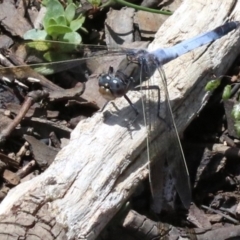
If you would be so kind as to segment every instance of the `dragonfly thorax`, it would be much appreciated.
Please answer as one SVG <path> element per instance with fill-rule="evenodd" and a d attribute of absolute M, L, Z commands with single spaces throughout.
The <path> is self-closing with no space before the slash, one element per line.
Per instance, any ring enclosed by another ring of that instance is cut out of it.
<path fill-rule="evenodd" d="M 128 90 L 128 84 L 118 77 L 112 75 L 108 73 L 108 74 L 101 75 L 99 78 L 99 91 L 105 99 L 110 100 L 114 100 L 115 98 L 122 97 Z"/>

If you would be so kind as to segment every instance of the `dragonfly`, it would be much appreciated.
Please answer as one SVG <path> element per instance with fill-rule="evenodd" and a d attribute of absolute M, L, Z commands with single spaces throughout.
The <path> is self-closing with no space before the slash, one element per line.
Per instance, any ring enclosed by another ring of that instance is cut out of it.
<path fill-rule="evenodd" d="M 52 84 L 43 80 L 41 76 L 31 69 L 43 72 L 49 73 L 49 69 L 54 72 L 71 68 L 77 66 L 88 59 L 93 58 L 100 58 L 107 55 L 114 56 L 126 56 L 126 59 L 123 60 L 116 71 L 110 66 L 107 73 L 99 75 L 99 91 L 108 101 L 121 97 L 125 98 L 137 116 L 139 112 L 127 95 L 128 91 L 134 88 L 151 77 L 155 71 L 158 71 L 161 77 L 163 89 L 165 94 L 166 112 L 166 119 L 163 121 L 167 124 L 169 139 L 174 145 L 167 157 L 167 164 L 176 190 L 179 195 L 184 207 L 188 209 L 191 202 L 191 187 L 188 170 L 174 118 L 171 106 L 167 84 L 167 80 L 162 66 L 172 60 L 197 48 L 210 43 L 220 38 L 239 27 L 240 23 L 235 21 L 225 23 L 225 24 L 205 33 L 179 43 L 171 47 L 158 49 L 151 51 L 144 49 L 130 49 L 126 48 L 112 49 L 102 46 L 81 45 L 75 46 L 73 50 L 70 44 L 64 43 L 45 41 L 27 41 L 24 45 L 30 54 L 35 51 L 40 52 L 42 57 L 44 54 L 54 60 L 55 58 L 53 53 L 60 49 L 64 50 L 68 49 L 70 52 L 74 51 L 73 58 L 68 60 L 64 59 L 59 61 L 17 66 L 15 67 L 10 66 L 5 68 L 0 68 L 0 78 L 17 79 L 21 79 L 31 77 L 39 80 L 40 84 L 49 90 L 55 90 L 55 86 Z M 150 173 L 150 178 L 153 201 L 153 210 L 158 213 L 160 211 L 155 202 L 159 199 L 158 192 L 152 185 L 154 182 Z M 82 56 L 76 59 L 77 54 Z M 151 174 L 151 165 L 149 167 Z"/>
<path fill-rule="evenodd" d="M 139 72 L 144 71 L 150 77 L 157 69 L 161 77 L 166 99 L 165 100 L 167 113 L 166 114 L 167 119 L 166 120 L 168 128 L 168 137 L 171 142 L 171 146 L 174 146 L 174 149 L 168 150 L 167 162 L 169 170 L 173 180 L 173 183 L 185 208 L 188 209 L 191 202 L 191 187 L 188 169 L 186 163 L 177 128 L 175 123 L 167 86 L 167 80 L 164 72 L 162 66 L 172 60 L 177 58 L 182 55 L 206 44 L 210 43 L 222 37 L 233 30 L 239 27 L 240 22 L 229 22 L 210 31 L 187 40 L 168 48 L 157 49 L 151 52 L 143 49 L 128 53 L 127 55 L 129 59 L 129 64 L 123 66 L 117 70 L 115 74 L 113 74 L 113 69 L 109 67 L 109 73 L 104 75 L 99 78 L 100 91 L 106 99 L 110 100 L 124 96 L 137 115 L 138 115 L 138 112 L 127 96 L 126 93 L 135 86 L 136 82 L 132 76 L 136 70 Z M 151 163 L 149 166 L 150 171 L 149 176 L 152 197 L 153 199 L 152 208 L 156 214 L 161 211 L 158 200 L 162 198 L 159 195 L 159 189 L 154 188 L 154 181 L 159 181 L 159 179 L 151 179 Z M 140 71 L 139 70 L 139 66 L 143 66 Z M 144 76 L 141 80 L 145 80 Z"/>

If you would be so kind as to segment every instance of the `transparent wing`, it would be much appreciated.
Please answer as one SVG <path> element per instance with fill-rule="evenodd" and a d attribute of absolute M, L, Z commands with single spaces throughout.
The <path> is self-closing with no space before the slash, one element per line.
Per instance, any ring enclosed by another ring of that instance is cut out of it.
<path fill-rule="evenodd" d="M 83 44 L 79 45 L 62 42 L 46 41 L 25 41 L 25 42 L 14 47 L 13 50 L 14 54 L 7 53 L 9 61 L 6 65 L 3 59 L 0 55 L 0 62 L 8 67 L 0 69 L 0 78 L 7 77 L 11 79 L 16 78 L 18 79 L 31 77 L 31 75 L 36 75 L 30 70 L 29 66 L 33 69 L 42 74 L 46 75 L 66 70 L 77 66 L 85 62 L 87 59 L 96 58 L 109 55 L 114 56 L 126 55 L 127 52 L 131 52 L 131 49 L 115 48 L 107 48 L 106 46 L 84 45 Z M 12 61 L 15 65 L 11 64 Z M 30 63 L 28 66 L 27 63 Z"/>
<path fill-rule="evenodd" d="M 182 148 L 180 140 L 174 119 L 169 97 L 166 78 L 165 74 L 162 68 L 156 66 L 157 64 L 152 63 L 151 66 L 147 66 L 150 75 L 153 83 L 149 81 L 144 82 L 149 90 L 146 93 L 146 101 L 142 103 L 145 122 L 148 130 L 147 137 L 147 144 L 152 143 L 148 146 L 149 174 L 149 179 L 153 201 L 151 207 L 155 213 L 160 213 L 162 209 L 165 205 L 164 204 L 168 199 L 172 199 L 172 195 L 171 189 L 175 188 L 176 189 L 185 208 L 188 209 L 191 202 L 191 189 L 188 170 Z M 160 90 L 159 86 L 162 86 L 165 94 L 165 105 L 166 115 L 163 120 L 161 116 L 160 119 L 155 116 L 159 113 L 160 102 L 156 105 L 156 99 L 160 100 Z M 157 86 L 152 85 L 157 83 L 155 76 L 151 76 L 156 69 L 157 68 L 160 75 L 159 85 Z M 159 119 L 163 125 L 164 124 L 165 132 L 160 133 L 159 128 Z M 164 134 L 164 142 L 159 142 L 157 134 Z M 159 153 L 163 154 L 161 159 L 159 159 Z M 169 171 L 172 178 L 169 178 Z M 165 164 L 167 159 L 167 165 Z"/>
<path fill-rule="evenodd" d="M 191 201 L 191 188 L 188 170 L 185 159 L 177 129 L 172 110 L 168 91 L 166 77 L 164 72 L 162 68 L 158 66 L 158 71 L 160 75 L 165 94 L 166 112 L 166 119 L 165 121 L 167 126 L 168 132 L 167 140 L 168 142 L 167 161 L 169 169 L 173 179 L 173 182 L 184 206 L 187 210 L 189 208 Z"/>
<path fill-rule="evenodd" d="M 143 81 L 145 73 L 144 65 L 141 65 L 140 78 L 142 96 L 146 96 L 142 100 L 143 114 L 145 126 L 147 130 L 146 137 L 147 151 L 147 155 L 149 174 L 149 181 L 151 192 L 152 198 L 151 209 L 156 213 L 160 213 L 163 208 L 163 204 L 165 200 L 163 192 L 165 181 L 166 170 L 164 167 L 165 160 L 163 158 L 159 159 L 159 154 L 163 152 L 162 146 L 159 146 L 157 138 L 157 135 L 161 134 L 159 131 L 159 121 L 158 116 L 159 107 L 156 103 L 156 99 L 160 100 L 160 90 L 159 86 L 154 86 L 155 82 L 153 75 L 152 78 L 150 73 L 148 77 L 151 78 L 147 81 Z M 152 65 L 147 64 L 147 69 Z"/>

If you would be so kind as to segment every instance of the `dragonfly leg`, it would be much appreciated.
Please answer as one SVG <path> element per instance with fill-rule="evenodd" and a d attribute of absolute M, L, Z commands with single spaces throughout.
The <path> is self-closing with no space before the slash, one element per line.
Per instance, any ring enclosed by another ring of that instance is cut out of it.
<path fill-rule="evenodd" d="M 136 117 L 140 114 L 139 113 L 137 109 L 128 97 L 127 95 L 124 95 L 124 97 L 132 108 L 134 110 Z M 104 106 L 98 111 L 103 112 L 106 107 L 110 101 L 107 101 L 104 105 Z"/>
<path fill-rule="evenodd" d="M 137 109 L 131 101 L 125 93 L 124 97 L 127 101 L 134 111 L 136 115 L 136 118 L 139 114 L 139 113 Z"/>
<path fill-rule="evenodd" d="M 150 86 L 136 86 L 132 91 L 146 90 L 144 91 L 152 90 L 156 90 L 158 94 L 157 105 L 158 103 L 157 110 L 158 108 L 157 113 L 157 117 L 167 125 L 167 123 L 163 117 L 162 118 L 160 113 L 161 109 L 161 103 L 160 105 L 161 101 L 160 92 L 160 87 L 156 85 L 152 85 Z"/>
<path fill-rule="evenodd" d="M 171 127 L 167 121 L 161 116 L 161 94 L 160 87 L 156 85 L 153 85 L 149 86 L 142 86 L 140 87 L 142 91 L 143 90 L 156 90 L 158 95 L 157 104 L 158 104 L 157 109 L 157 116 L 161 122 L 162 121 L 165 124 L 168 129 L 172 128 Z"/>
<path fill-rule="evenodd" d="M 106 101 L 106 102 L 100 110 L 99 108 L 99 112 L 103 112 L 107 105 L 108 105 L 109 101 Z"/>
<path fill-rule="evenodd" d="M 161 121 L 165 124 L 168 129 L 172 128 L 171 127 L 167 121 L 161 116 L 161 102 L 160 91 L 160 87 L 156 85 L 152 86 L 151 85 L 150 89 L 154 89 L 158 91 L 158 102 L 157 100 L 158 104 L 158 111 L 157 116 L 159 119 Z"/>

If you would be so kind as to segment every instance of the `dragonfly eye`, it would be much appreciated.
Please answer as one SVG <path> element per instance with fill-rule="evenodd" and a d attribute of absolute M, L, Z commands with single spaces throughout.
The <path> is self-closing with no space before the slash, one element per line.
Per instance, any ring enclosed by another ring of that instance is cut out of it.
<path fill-rule="evenodd" d="M 108 100 L 113 100 L 116 98 L 114 96 L 109 89 L 103 86 L 101 86 L 100 88 L 99 86 L 99 91 L 104 98 Z"/>
<path fill-rule="evenodd" d="M 121 97 L 128 91 L 127 86 L 120 78 L 109 76 L 111 75 L 107 74 L 99 77 L 99 91 L 103 96 L 105 98 L 109 100 L 112 100 L 118 97 Z"/>

